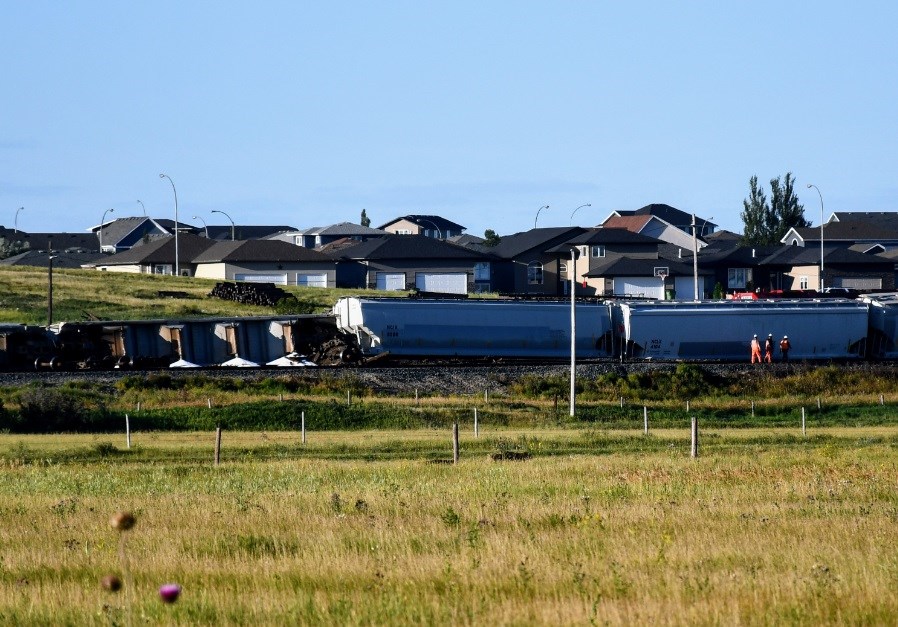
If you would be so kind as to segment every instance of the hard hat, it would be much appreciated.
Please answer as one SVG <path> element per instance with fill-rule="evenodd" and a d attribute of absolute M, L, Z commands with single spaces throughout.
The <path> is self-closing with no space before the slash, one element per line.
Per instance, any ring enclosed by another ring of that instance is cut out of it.
<path fill-rule="evenodd" d="M 756 333 L 753 337 L 757 338 L 757 334 Z"/>
<path fill-rule="evenodd" d="M 784 335 L 784 339 L 788 339 L 788 336 L 786 335 Z"/>
<path fill-rule="evenodd" d="M 772 337 L 772 333 L 767 335 L 769 336 L 767 337 Z"/>

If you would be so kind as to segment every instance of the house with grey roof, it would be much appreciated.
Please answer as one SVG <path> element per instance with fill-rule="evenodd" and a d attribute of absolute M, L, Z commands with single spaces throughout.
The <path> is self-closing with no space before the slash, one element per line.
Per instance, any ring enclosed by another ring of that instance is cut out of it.
<path fill-rule="evenodd" d="M 396 218 L 378 227 L 380 230 L 399 235 L 419 235 L 444 240 L 463 234 L 465 227 L 437 215 L 423 215 L 413 214 Z"/>
<path fill-rule="evenodd" d="M 381 237 L 388 234 L 384 231 L 349 222 L 342 222 L 322 227 L 314 227 L 299 230 L 293 229 L 280 232 L 269 236 L 268 238 L 283 241 L 307 248 L 319 249 L 338 240 L 349 239 L 360 241 L 365 241 L 371 238 Z"/>
<path fill-rule="evenodd" d="M 834 212 L 823 226 L 822 231 L 824 246 L 850 248 L 864 252 L 883 252 L 898 249 L 898 212 Z M 819 249 L 821 240 L 821 226 L 801 228 L 790 228 L 782 239 L 781 243 L 801 247 L 815 247 Z"/>
<path fill-rule="evenodd" d="M 563 284 L 567 274 L 567 261 L 552 251 L 555 247 L 585 232 L 583 227 L 542 227 L 503 236 L 497 245 L 491 247 L 475 246 L 476 250 L 487 252 L 499 259 L 494 263 L 493 276 L 493 291 L 509 294 L 554 296 L 566 293 Z"/>
<path fill-rule="evenodd" d="M 87 263 L 81 267 L 94 268 L 101 271 L 165 275 L 173 275 L 176 264 L 183 276 L 194 276 L 196 268 L 193 258 L 214 244 L 211 240 L 188 233 L 179 233 L 176 252 L 175 236 L 168 234 L 157 236 L 147 236 L 137 242 L 134 246 L 113 255 L 105 255 L 101 258 Z"/>
<path fill-rule="evenodd" d="M 369 240 L 347 248 L 341 248 L 331 253 L 337 264 L 337 287 L 389 290 L 407 290 L 416 289 L 422 292 L 457 294 L 490 291 L 493 256 L 432 238 L 390 235 Z"/>
<path fill-rule="evenodd" d="M 607 228 L 621 228 L 679 246 L 693 248 L 693 240 L 692 215 L 665 204 L 651 204 L 636 210 L 630 211 L 619 210 L 611 213 L 600 226 Z M 706 244 L 705 237 L 714 233 L 717 225 L 706 219 L 695 217 L 695 246 L 702 249 Z"/>
<path fill-rule="evenodd" d="M 100 252 L 97 236 L 93 233 L 42 232 L 26 232 L 19 229 L 10 229 L 6 227 L 0 226 L 0 237 L 8 242 L 18 242 L 24 245 L 29 249 L 35 251 L 39 250 L 46 251 L 50 250 L 76 252 Z"/>
<path fill-rule="evenodd" d="M 191 262 L 195 267 L 195 276 L 199 278 L 270 283 L 314 287 L 336 287 L 336 264 L 333 259 L 317 251 L 301 247 L 279 240 L 254 239 L 216 242 L 192 258 Z"/>

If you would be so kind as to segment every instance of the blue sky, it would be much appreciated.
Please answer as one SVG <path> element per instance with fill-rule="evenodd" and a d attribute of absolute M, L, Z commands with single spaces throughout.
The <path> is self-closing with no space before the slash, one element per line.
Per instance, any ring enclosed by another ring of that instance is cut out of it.
<path fill-rule="evenodd" d="M 80 231 L 98 223 L 105 210 L 115 208 L 114 217 L 141 215 L 140 199 L 152 216 L 174 218 L 173 194 L 161 171 L 176 183 L 181 221 L 198 214 L 210 224 L 226 224 L 212 209 L 224 210 L 239 224 L 286 224 L 300 228 L 358 219 L 364 207 L 375 226 L 407 213 L 440 214 L 480 236 L 487 227 L 504 234 L 531 228 L 540 205 L 539 226 L 567 226 L 576 207 L 575 224 L 594 225 L 616 209 L 634 209 L 657 201 L 712 219 L 723 228 L 742 230 L 739 215 L 753 173 L 762 181 L 793 171 L 808 219 L 819 225 L 820 201 L 807 182 L 819 186 L 827 211 L 898 211 L 898 79 L 898 9 L 888 2 L 464 2 L 49 2 L 31 0 L 4 5 L 0 29 L 3 94 L 0 98 L 0 224 L 12 227 L 17 207 L 19 229 Z"/>

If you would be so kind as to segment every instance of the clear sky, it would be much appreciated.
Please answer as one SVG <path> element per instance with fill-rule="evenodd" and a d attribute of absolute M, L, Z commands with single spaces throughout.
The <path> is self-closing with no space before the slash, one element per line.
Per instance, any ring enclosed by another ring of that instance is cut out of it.
<path fill-rule="evenodd" d="M 6 2 L 0 15 L 0 224 L 12 227 L 19 206 L 18 227 L 27 231 L 80 231 L 98 223 L 106 209 L 116 209 L 108 218 L 142 214 L 139 198 L 153 217 L 174 218 L 173 193 L 163 171 L 176 183 L 181 221 L 227 224 L 213 209 L 224 210 L 239 224 L 283 224 L 302 228 L 358 219 L 364 207 L 375 226 L 408 213 L 439 214 L 480 235 L 489 227 L 504 235 L 532 227 L 540 205 L 539 226 L 564 226 L 580 204 L 574 222 L 591 227 L 613 211 L 662 202 L 741 231 L 740 211 L 753 173 L 763 182 L 793 171 L 807 218 L 819 225 L 820 201 L 809 182 L 821 188 L 826 211 L 898 211 L 898 5 L 892 2 L 603 2 L 531 1 L 239 2 L 55 2 Z"/>

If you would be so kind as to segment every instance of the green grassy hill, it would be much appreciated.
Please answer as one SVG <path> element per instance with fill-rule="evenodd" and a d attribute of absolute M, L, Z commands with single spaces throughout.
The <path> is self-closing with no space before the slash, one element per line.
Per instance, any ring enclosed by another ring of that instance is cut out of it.
<path fill-rule="evenodd" d="M 359 290 L 307 288 L 286 285 L 285 290 L 296 297 L 297 303 L 286 308 L 259 307 L 208 297 L 217 280 L 104 272 L 93 270 L 53 269 L 53 322 L 86 320 L 92 317 L 111 320 L 266 315 L 277 313 L 305 313 L 326 311 L 342 296 L 357 294 Z M 48 308 L 48 273 L 46 269 L 26 267 L 0 267 L 0 323 L 47 324 Z M 188 294 L 187 298 L 159 297 L 159 291 L 174 291 Z M 365 291 L 365 295 L 396 296 L 406 293 Z"/>

